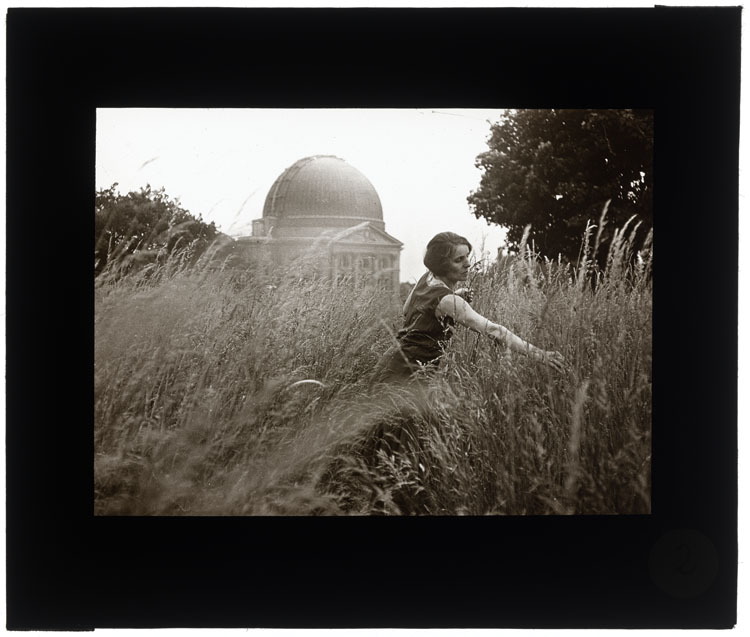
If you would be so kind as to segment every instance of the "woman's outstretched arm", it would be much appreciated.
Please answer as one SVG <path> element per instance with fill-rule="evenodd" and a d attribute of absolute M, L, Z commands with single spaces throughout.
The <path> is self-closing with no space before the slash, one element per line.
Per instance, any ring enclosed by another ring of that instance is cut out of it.
<path fill-rule="evenodd" d="M 456 322 L 482 334 L 486 335 L 514 351 L 525 354 L 534 359 L 545 363 L 559 371 L 564 370 L 564 359 L 560 353 L 553 351 L 545 351 L 522 339 L 503 326 L 492 322 L 479 314 L 460 296 L 454 294 L 450 294 L 443 297 L 438 304 L 436 311 L 438 317 L 451 316 Z"/>

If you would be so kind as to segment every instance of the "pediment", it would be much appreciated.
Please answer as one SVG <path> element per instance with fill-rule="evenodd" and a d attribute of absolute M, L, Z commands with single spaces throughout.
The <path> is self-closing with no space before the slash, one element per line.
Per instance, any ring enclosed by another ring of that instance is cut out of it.
<path fill-rule="evenodd" d="M 392 247 L 399 247 L 404 244 L 387 233 L 366 222 L 345 230 L 337 234 L 332 240 L 337 243 L 354 243 L 361 244 L 380 245 Z"/>

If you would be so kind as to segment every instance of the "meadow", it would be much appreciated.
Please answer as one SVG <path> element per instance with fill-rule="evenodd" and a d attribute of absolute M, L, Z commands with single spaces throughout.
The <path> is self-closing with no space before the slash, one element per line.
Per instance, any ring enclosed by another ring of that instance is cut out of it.
<path fill-rule="evenodd" d="M 568 369 L 561 374 L 459 326 L 438 373 L 414 388 L 373 386 L 371 371 L 401 325 L 401 298 L 347 281 L 334 286 L 302 259 L 286 268 L 226 267 L 213 258 L 190 265 L 177 257 L 127 274 L 107 270 L 95 279 L 95 514 L 100 515 L 344 515 L 399 514 L 454 515 L 635 514 L 650 513 L 651 465 L 652 240 L 634 255 L 631 230 L 622 227 L 609 247 L 605 265 L 597 264 L 599 238 L 592 225 L 582 239 L 582 257 L 576 265 L 540 258 L 525 241 L 518 255 L 480 264 L 471 282 L 477 311 L 540 347 L 563 353 Z M 396 428 L 406 421 L 417 433 L 422 451 L 418 460 L 381 452 L 376 463 L 366 461 L 367 433 L 384 423 Z"/>

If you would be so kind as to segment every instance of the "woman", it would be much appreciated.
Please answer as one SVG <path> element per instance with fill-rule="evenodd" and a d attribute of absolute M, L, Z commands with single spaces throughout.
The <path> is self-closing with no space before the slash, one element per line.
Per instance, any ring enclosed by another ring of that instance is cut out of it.
<path fill-rule="evenodd" d="M 413 288 L 404 305 L 404 326 L 397 335 L 397 342 L 384 355 L 376 368 L 375 381 L 391 384 L 411 380 L 437 368 L 456 323 L 483 334 L 515 351 L 523 353 L 562 372 L 564 364 L 563 358 L 558 352 L 542 350 L 518 337 L 506 328 L 483 317 L 470 307 L 471 291 L 456 286 L 466 279 L 470 268 L 469 255 L 472 248 L 467 239 L 448 231 L 437 235 L 428 243 L 424 263 L 428 270 Z M 375 476 L 387 474 L 389 463 L 404 463 L 412 468 L 413 485 L 408 485 L 400 478 L 388 489 L 382 484 L 380 493 L 389 490 L 391 500 L 402 514 L 434 512 L 434 504 L 430 502 L 430 490 L 421 487 L 429 480 L 430 465 L 420 432 L 421 417 L 411 404 L 429 404 L 429 397 L 421 396 L 418 384 L 410 394 L 410 400 L 371 430 L 361 443 L 359 452 Z M 388 512 L 383 498 L 374 500 L 370 510 Z"/>
<path fill-rule="evenodd" d="M 421 369 L 433 369 L 437 367 L 446 345 L 452 335 L 454 323 L 458 323 L 487 336 L 514 351 L 522 353 L 559 371 L 563 371 L 564 359 L 558 352 L 543 350 L 525 341 L 501 325 L 491 322 L 473 310 L 470 305 L 471 292 L 465 288 L 455 289 L 458 283 L 466 280 L 470 267 L 469 257 L 472 247 L 468 240 L 452 232 L 444 232 L 434 236 L 428 244 L 423 262 L 428 270 L 420 279 L 407 298 L 403 309 L 405 320 L 404 326 L 397 335 L 397 342 L 384 355 L 376 370 L 376 381 L 391 382 L 410 379 Z"/>

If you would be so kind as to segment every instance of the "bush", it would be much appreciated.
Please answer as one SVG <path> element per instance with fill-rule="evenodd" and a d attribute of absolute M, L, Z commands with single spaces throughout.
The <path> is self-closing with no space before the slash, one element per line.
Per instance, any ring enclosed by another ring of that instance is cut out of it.
<path fill-rule="evenodd" d="M 219 234 L 213 222 L 208 224 L 181 207 L 179 201 L 170 199 L 163 189 L 153 191 L 149 184 L 138 192 L 132 191 L 122 196 L 116 189 L 118 184 L 114 184 L 108 189 L 101 189 L 95 195 L 95 276 L 107 269 L 110 275 L 121 274 L 139 270 L 145 266 L 156 263 L 163 263 L 179 251 L 181 259 L 193 263 L 200 257 Z"/>

